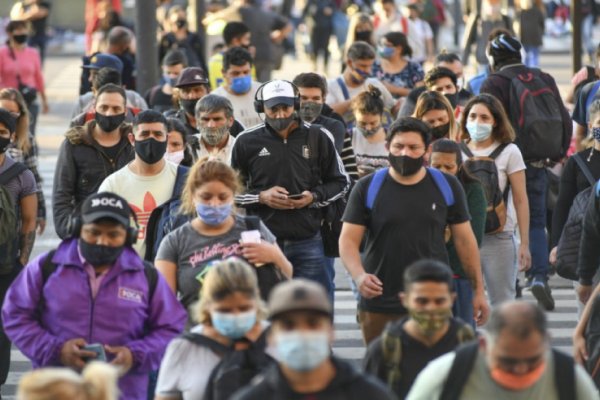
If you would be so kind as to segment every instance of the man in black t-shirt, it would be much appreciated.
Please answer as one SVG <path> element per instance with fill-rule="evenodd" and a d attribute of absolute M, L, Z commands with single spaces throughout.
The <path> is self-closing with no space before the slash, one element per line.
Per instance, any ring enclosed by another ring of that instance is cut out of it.
<path fill-rule="evenodd" d="M 483 288 L 478 247 L 470 224 L 464 191 L 457 179 L 446 174 L 435 176 L 436 171 L 426 169 L 423 165 L 423 158 L 430 140 L 430 127 L 423 122 L 411 117 L 398 119 L 390 128 L 386 141 L 391 168 L 387 169 L 371 207 L 367 207 L 369 188 L 375 174 L 360 179 L 351 193 L 343 218 L 344 222 L 340 239 L 340 257 L 358 287 L 361 297 L 359 304 L 359 318 L 364 340 L 367 344 L 381 333 L 386 323 L 403 317 L 408 313 L 397 296 L 403 287 L 403 272 L 407 266 L 420 259 L 429 258 L 448 263 L 444 234 L 446 226 L 449 226 L 459 257 L 473 285 L 474 296 L 473 305 L 478 324 L 484 324 L 489 310 Z M 360 255 L 360 245 L 366 232 L 364 255 Z"/>

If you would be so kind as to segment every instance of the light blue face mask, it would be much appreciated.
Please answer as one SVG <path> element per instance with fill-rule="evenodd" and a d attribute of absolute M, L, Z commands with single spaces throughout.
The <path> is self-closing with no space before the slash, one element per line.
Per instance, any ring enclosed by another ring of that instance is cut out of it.
<path fill-rule="evenodd" d="M 314 369 L 322 363 L 330 354 L 329 334 L 323 331 L 311 332 L 305 332 L 293 331 L 295 332 L 278 333 L 275 340 L 276 346 L 277 357 L 279 361 L 295 371 L 309 371 Z"/>
<path fill-rule="evenodd" d="M 591 129 L 592 135 L 595 140 L 600 142 L 600 127 L 594 127 Z"/>
<path fill-rule="evenodd" d="M 222 224 L 232 212 L 232 203 L 225 204 L 221 206 L 211 206 L 200 203 L 196 205 L 196 210 L 199 217 L 202 221 L 208 225 L 215 226 Z"/>
<path fill-rule="evenodd" d="M 236 314 L 232 313 L 223 313 L 214 311 L 210 313 L 212 325 L 220 334 L 233 340 L 239 339 L 245 336 L 245 334 L 256 324 L 256 310 L 252 310 L 245 312 Z"/>
<path fill-rule="evenodd" d="M 379 46 L 378 49 L 378 53 L 380 56 L 381 57 L 385 59 L 391 58 L 394 53 L 394 49 L 393 47 L 383 46 Z"/>
<path fill-rule="evenodd" d="M 473 141 L 478 142 L 484 141 L 490 137 L 492 132 L 493 128 L 492 124 L 478 123 L 479 122 L 470 121 L 466 123 L 466 128 L 468 132 L 470 137 Z"/>
<path fill-rule="evenodd" d="M 252 79 L 250 75 L 245 76 L 233 78 L 230 87 L 233 92 L 237 94 L 244 94 L 250 91 L 252 82 L 251 81 Z"/>

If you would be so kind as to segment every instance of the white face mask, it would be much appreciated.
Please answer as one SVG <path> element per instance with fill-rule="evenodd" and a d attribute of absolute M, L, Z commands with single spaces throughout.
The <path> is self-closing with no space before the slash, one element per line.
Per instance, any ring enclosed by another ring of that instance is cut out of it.
<path fill-rule="evenodd" d="M 180 164 L 184 157 L 184 150 L 179 150 L 181 151 L 170 152 L 166 152 L 164 156 L 164 158 L 168 161 L 173 163 L 177 165 Z"/>

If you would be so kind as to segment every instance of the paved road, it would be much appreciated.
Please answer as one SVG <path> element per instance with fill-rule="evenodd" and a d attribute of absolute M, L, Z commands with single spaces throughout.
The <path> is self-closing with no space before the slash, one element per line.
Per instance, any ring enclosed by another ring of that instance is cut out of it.
<path fill-rule="evenodd" d="M 51 103 L 51 114 L 42 116 L 39 123 L 38 140 L 40 147 L 40 170 L 44 180 L 44 191 L 46 195 L 48 209 L 52 210 L 50 202 L 54 169 L 57 158 L 57 149 L 61 142 L 76 95 L 79 76 L 79 62 L 77 57 L 59 57 L 48 59 L 45 66 L 45 74 L 47 81 L 47 94 Z M 343 271 L 338 266 L 336 286 L 335 317 L 336 340 L 334 344 L 334 352 L 340 356 L 355 361 L 358 365 L 364 354 L 364 348 L 355 317 L 356 303 L 348 287 L 348 282 Z M 570 351 L 571 345 L 570 335 L 576 323 L 576 306 L 573 292 L 564 281 L 552 280 L 554 296 L 556 300 L 556 310 L 548 315 L 553 345 L 565 351 Z M 554 76 L 564 92 L 570 79 L 570 58 L 566 55 L 542 55 L 542 65 Z M 12 353 L 11 371 L 7 384 L 1 390 L 5 399 L 13 399 L 18 381 L 23 372 L 30 369 L 30 363 L 16 348 Z M 46 233 L 37 239 L 33 255 L 55 248 L 58 242 L 50 217 Z M 276 77 L 292 78 L 296 73 L 311 70 L 308 64 L 296 61 L 285 64 L 285 73 L 277 72 Z M 525 291 L 524 298 L 534 301 L 529 293 Z"/>

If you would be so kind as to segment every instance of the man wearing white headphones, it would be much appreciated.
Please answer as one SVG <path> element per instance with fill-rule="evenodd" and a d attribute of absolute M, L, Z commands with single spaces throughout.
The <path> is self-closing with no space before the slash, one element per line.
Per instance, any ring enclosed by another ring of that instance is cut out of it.
<path fill-rule="evenodd" d="M 238 170 L 247 190 L 236 198 L 236 203 L 246 209 L 248 214 L 258 215 L 277 238 L 280 246 L 294 267 L 294 277 L 302 277 L 319 282 L 325 287 L 333 302 L 333 267 L 325 266 L 325 258 L 320 230 L 323 217 L 323 208 L 345 195 L 349 188 L 350 180 L 336 151 L 330 132 L 318 125 L 311 125 L 301 121 L 298 113 L 300 100 L 298 90 L 290 81 L 274 80 L 266 83 L 258 89 L 255 98 L 255 111 L 265 115 L 265 122 L 243 132 L 237 137 L 232 153 L 232 167 Z"/>
<path fill-rule="evenodd" d="M 5 333 L 32 362 L 34 368 L 50 366 L 63 366 L 81 370 L 87 362 L 96 359 L 106 361 L 118 366 L 123 374 L 119 381 L 120 399 L 143 400 L 147 399 L 148 373 L 158 369 L 166 345 L 183 330 L 187 314 L 163 278 L 150 264 L 146 264 L 131 247 L 137 236 L 137 227 L 130 226 L 131 210 L 125 199 L 112 193 L 103 192 L 89 196 L 82 204 L 81 217 L 75 219 L 70 228 L 70 237 L 64 240 L 57 249 L 38 257 L 29 263 L 13 283 L 7 294 L 2 312 Z"/>

